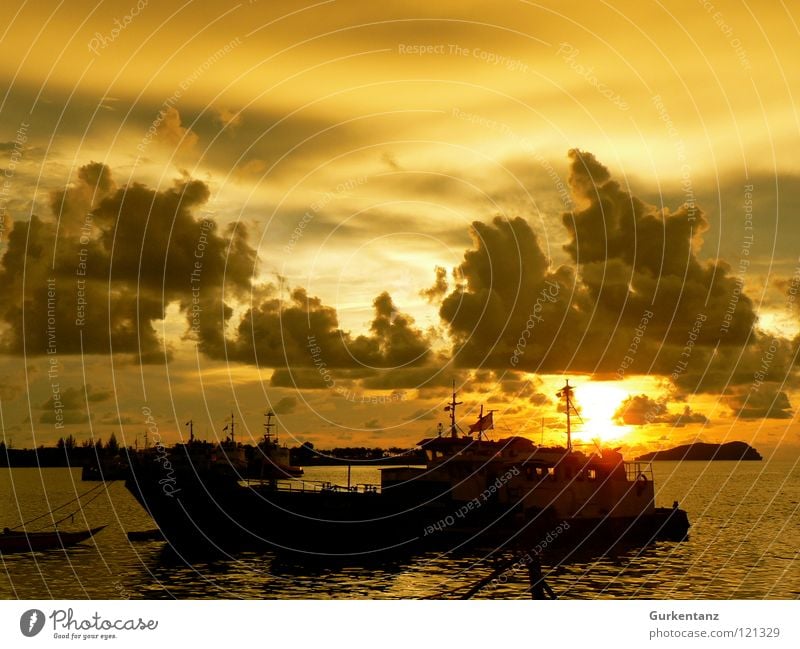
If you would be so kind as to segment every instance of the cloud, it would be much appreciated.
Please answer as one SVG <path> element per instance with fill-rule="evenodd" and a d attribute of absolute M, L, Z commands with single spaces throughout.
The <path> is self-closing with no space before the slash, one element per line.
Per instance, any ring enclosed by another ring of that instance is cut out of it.
<path fill-rule="evenodd" d="M 688 404 L 681 413 L 668 412 L 666 399 L 654 399 L 644 394 L 630 396 L 622 403 L 614 415 L 614 419 L 621 424 L 639 426 L 650 424 L 669 424 L 679 427 L 694 423 L 708 424 L 708 418 L 703 414 L 692 411 Z"/>
<path fill-rule="evenodd" d="M 220 328 L 214 327 L 208 336 L 205 328 L 200 334 L 200 349 L 212 357 L 240 361 L 266 367 L 285 367 L 300 368 L 314 366 L 321 370 L 344 368 L 386 369 L 421 365 L 427 362 L 431 354 L 425 333 L 414 326 L 413 318 L 399 311 L 388 293 L 382 293 L 373 300 L 374 314 L 368 335 L 355 336 L 339 328 L 337 310 L 324 304 L 320 298 L 309 296 L 304 288 L 297 288 L 290 291 L 288 300 L 284 301 L 273 286 L 264 290 L 266 295 L 257 305 L 247 311 L 240 320 L 234 337 L 223 341 Z"/>
<path fill-rule="evenodd" d="M 667 378 L 683 393 L 719 391 L 726 386 L 748 383 L 769 354 L 772 377 L 792 372 L 789 340 L 771 340 L 757 329 L 753 303 L 729 265 L 722 261 L 701 261 L 698 257 L 708 222 L 697 204 L 685 204 L 673 211 L 652 206 L 625 191 L 591 153 L 571 150 L 569 182 L 576 209 L 561 216 L 568 238 L 564 248 L 572 263 L 553 267 L 528 222 L 521 218 L 495 217 L 491 223 L 472 223 L 473 245 L 455 271 L 456 285 L 441 303 L 440 314 L 454 342 L 452 353 L 459 366 L 550 372 L 577 371 L 604 378 L 651 374 Z"/>
<path fill-rule="evenodd" d="M 15 221 L 0 268 L 0 349 L 9 354 L 39 355 L 54 351 L 60 354 L 127 353 L 142 361 L 163 361 L 170 351 L 156 334 L 154 323 L 164 319 L 167 306 L 176 302 L 187 316 L 187 329 L 195 322 L 193 306 L 206 309 L 198 326 L 221 328 L 227 305 L 222 300 L 223 291 L 232 298 L 249 292 L 257 255 L 247 242 L 247 231 L 242 225 L 227 227 L 220 232 L 214 220 L 197 218 L 193 213 L 209 199 L 209 189 L 203 182 L 182 178 L 160 192 L 137 183 L 117 188 L 108 166 L 93 162 L 80 169 L 75 183 L 50 195 L 50 206 L 55 219 L 32 216 L 29 221 Z"/>
<path fill-rule="evenodd" d="M 54 424 L 79 424 L 88 422 L 92 416 L 90 404 L 102 402 L 108 400 L 113 394 L 108 390 L 95 390 L 89 385 L 79 387 L 68 387 L 62 390 L 57 394 L 53 394 L 38 407 L 42 412 L 39 418 L 39 423 Z"/>
<path fill-rule="evenodd" d="M 165 146 L 186 151 L 191 150 L 197 143 L 199 139 L 197 134 L 190 129 L 182 126 L 181 117 L 179 112 L 174 106 L 168 106 L 164 112 L 163 118 L 157 128 L 155 140 Z"/>
<path fill-rule="evenodd" d="M 214 119 L 226 129 L 232 130 L 242 124 L 242 114 L 224 107 L 218 107 L 214 109 Z"/>
<path fill-rule="evenodd" d="M 430 287 L 419 292 L 428 302 L 432 303 L 440 301 L 442 297 L 446 294 L 448 289 L 447 272 L 445 268 L 440 266 L 435 266 L 435 274 L 436 278 L 434 284 Z"/>
<path fill-rule="evenodd" d="M 295 397 L 283 397 L 272 406 L 273 412 L 278 415 L 285 415 L 295 412 L 298 402 Z"/>
<path fill-rule="evenodd" d="M 778 383 L 763 383 L 758 389 L 742 390 L 737 390 L 730 394 L 726 398 L 727 403 L 735 415 L 741 419 L 789 419 L 794 416 L 789 398 L 785 391 L 781 390 Z"/>

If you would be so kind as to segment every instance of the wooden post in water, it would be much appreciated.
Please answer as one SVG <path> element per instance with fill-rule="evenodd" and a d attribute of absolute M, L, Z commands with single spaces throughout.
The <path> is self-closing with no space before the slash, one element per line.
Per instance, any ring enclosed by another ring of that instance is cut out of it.
<path fill-rule="evenodd" d="M 534 553 L 532 559 L 528 564 L 528 569 L 531 598 L 535 600 L 556 599 L 555 593 L 546 582 L 542 574 L 540 557 L 538 553 Z"/>

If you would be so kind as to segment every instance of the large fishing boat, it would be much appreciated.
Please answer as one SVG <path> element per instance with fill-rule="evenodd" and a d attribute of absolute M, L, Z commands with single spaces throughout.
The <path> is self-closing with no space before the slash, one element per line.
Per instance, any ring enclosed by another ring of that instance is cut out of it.
<path fill-rule="evenodd" d="M 471 543 L 524 547 L 546 540 L 549 544 L 567 546 L 610 546 L 620 541 L 682 540 L 690 527 L 685 512 L 676 507 L 656 508 L 650 463 L 625 461 L 617 449 L 587 453 L 573 449 L 570 414 L 573 390 L 568 381 L 558 394 L 566 402 L 566 447 L 539 447 L 526 437 L 513 436 L 493 441 L 486 439 L 486 431 L 493 429 L 494 412 L 482 413 L 464 434 L 457 423 L 456 410 L 459 405 L 455 391 L 446 409 L 450 416 L 449 432 L 440 425 L 438 435 L 418 442 L 428 458 L 425 466 L 383 467 L 380 485 L 340 485 L 293 480 L 249 479 L 236 460 L 241 448 L 229 441 L 196 457 L 191 445 L 181 444 L 160 453 L 138 453 L 132 459 L 127 487 L 158 524 L 166 539 L 177 547 L 259 547 L 328 555 L 362 555 L 432 546 L 449 547 Z"/>

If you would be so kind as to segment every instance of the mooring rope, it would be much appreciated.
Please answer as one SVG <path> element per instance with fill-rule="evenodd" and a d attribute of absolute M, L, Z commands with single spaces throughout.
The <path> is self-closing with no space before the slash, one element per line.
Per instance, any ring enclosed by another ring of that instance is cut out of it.
<path fill-rule="evenodd" d="M 88 495 L 95 491 L 108 487 L 108 483 L 104 481 L 83 493 L 57 507 L 51 509 L 43 514 L 22 523 L 10 529 L 15 530 L 26 527 L 31 524 L 47 516 L 51 516 L 56 512 L 76 501 L 80 501 L 83 497 Z M 60 520 L 45 526 L 56 525 L 71 517 L 83 507 L 88 504 L 101 495 L 104 491 L 98 491 L 98 493 L 86 502 L 78 505 L 78 507 L 69 514 Z"/>

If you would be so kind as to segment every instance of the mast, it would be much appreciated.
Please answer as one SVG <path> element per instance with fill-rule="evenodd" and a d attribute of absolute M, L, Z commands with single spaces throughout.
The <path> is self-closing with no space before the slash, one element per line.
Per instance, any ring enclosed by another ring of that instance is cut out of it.
<path fill-rule="evenodd" d="M 271 410 L 265 413 L 266 420 L 264 424 L 265 435 L 264 436 L 265 442 L 269 442 L 272 441 L 272 428 L 276 425 L 272 423 L 272 418 L 274 414 Z M 277 434 L 275 437 L 275 443 L 278 444 Z"/>
<path fill-rule="evenodd" d="M 572 451 L 571 430 L 571 410 L 573 409 L 571 398 L 574 388 L 569 385 L 568 379 L 566 379 L 565 385 L 557 394 L 557 396 L 565 398 L 566 404 L 567 428 L 567 450 L 571 452 Z"/>
<path fill-rule="evenodd" d="M 450 412 L 451 427 L 451 438 L 456 440 L 457 436 L 456 415 L 456 406 L 460 405 L 463 403 L 456 401 L 455 380 L 453 380 L 453 388 L 452 399 L 448 406 L 444 410 Z"/>
<path fill-rule="evenodd" d="M 191 418 L 186 424 L 186 426 L 188 426 L 190 434 L 189 439 L 190 443 L 194 441 L 193 426 L 193 421 Z"/>
<path fill-rule="evenodd" d="M 234 414 L 232 411 L 231 416 L 231 444 L 235 443 L 234 439 L 235 421 Z"/>

